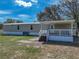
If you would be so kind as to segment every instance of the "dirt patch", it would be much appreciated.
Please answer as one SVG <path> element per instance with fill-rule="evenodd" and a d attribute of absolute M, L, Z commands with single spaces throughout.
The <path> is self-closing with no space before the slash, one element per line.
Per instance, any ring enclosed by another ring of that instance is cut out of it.
<path fill-rule="evenodd" d="M 48 45 L 46 44 L 42 46 L 42 59 L 79 59 L 79 47 L 66 46 L 62 45 Z"/>
<path fill-rule="evenodd" d="M 29 46 L 39 48 L 41 47 L 43 42 L 39 42 L 38 39 L 39 38 L 34 38 L 32 39 L 26 40 L 22 40 L 18 41 L 18 44 L 16 44 L 20 46 L 24 46 L 31 47 Z"/>
<path fill-rule="evenodd" d="M 18 45 L 23 46 L 31 47 L 30 46 L 37 48 L 40 48 L 41 50 L 39 54 L 38 52 L 39 57 L 36 58 L 38 59 L 79 59 L 79 47 L 74 46 L 73 47 L 71 43 L 70 45 L 63 43 L 65 44 L 58 44 L 60 43 L 56 44 L 43 44 L 43 42 L 38 42 L 38 41 L 34 39 L 35 40 L 23 41 L 19 42 Z"/>

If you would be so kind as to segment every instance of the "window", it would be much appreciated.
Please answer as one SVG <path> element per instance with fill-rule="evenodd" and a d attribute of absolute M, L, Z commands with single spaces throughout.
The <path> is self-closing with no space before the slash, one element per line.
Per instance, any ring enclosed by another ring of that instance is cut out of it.
<path fill-rule="evenodd" d="M 33 30 L 33 26 L 31 24 L 30 29 L 31 30 Z"/>
<path fill-rule="evenodd" d="M 51 29 L 53 29 L 53 25 L 51 25 Z"/>
<path fill-rule="evenodd" d="M 18 24 L 17 26 L 17 30 L 21 29 L 20 28 Z"/>

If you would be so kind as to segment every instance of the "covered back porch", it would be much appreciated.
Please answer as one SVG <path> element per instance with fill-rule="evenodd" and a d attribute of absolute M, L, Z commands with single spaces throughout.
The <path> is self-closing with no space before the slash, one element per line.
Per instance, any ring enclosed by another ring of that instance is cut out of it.
<path fill-rule="evenodd" d="M 59 21 L 49 21 L 41 22 L 41 25 L 40 36 L 46 36 L 46 41 L 52 40 L 53 41 L 60 41 L 69 42 L 73 42 L 73 36 L 75 32 L 74 28 L 75 30 L 74 21 L 75 20 L 61 20 Z"/>

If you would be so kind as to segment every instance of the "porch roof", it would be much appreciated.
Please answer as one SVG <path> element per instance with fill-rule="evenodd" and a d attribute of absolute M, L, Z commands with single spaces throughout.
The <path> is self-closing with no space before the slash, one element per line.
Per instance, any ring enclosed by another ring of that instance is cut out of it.
<path fill-rule="evenodd" d="M 40 22 L 28 22 L 26 23 L 5 23 L 2 25 L 31 25 L 36 24 L 40 24 Z"/>
<path fill-rule="evenodd" d="M 26 25 L 38 24 L 47 24 L 54 23 L 52 24 L 59 23 L 74 23 L 76 21 L 74 20 L 59 20 L 55 21 L 45 21 L 41 22 L 43 21 L 39 22 L 34 22 L 22 23 L 6 23 L 2 25 L 25 25 L 28 24 Z"/>
<path fill-rule="evenodd" d="M 73 23 L 76 21 L 74 20 L 58 20 L 56 21 L 44 21 L 39 23 L 44 24 L 49 24 L 54 23 L 52 24 L 61 23 L 70 23 L 68 24 Z"/>

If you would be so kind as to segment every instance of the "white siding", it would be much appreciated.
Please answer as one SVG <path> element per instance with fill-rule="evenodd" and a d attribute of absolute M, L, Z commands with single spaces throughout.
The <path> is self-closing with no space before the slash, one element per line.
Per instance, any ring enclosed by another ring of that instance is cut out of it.
<path fill-rule="evenodd" d="M 23 33 L 21 32 L 3 32 L 3 34 L 14 35 L 23 35 Z"/>
<path fill-rule="evenodd" d="M 48 40 L 57 41 L 69 42 L 73 42 L 73 37 L 69 37 L 61 36 L 48 36 Z"/>
<path fill-rule="evenodd" d="M 20 31 L 24 32 L 25 31 L 29 31 L 30 29 L 30 25 L 19 25 L 20 27 Z"/>
<path fill-rule="evenodd" d="M 40 24 L 23 24 L 21 25 L 19 25 L 19 30 L 17 27 L 18 25 L 4 25 L 3 30 L 4 33 L 2 34 L 6 34 L 17 35 L 23 35 L 24 31 L 26 34 L 24 35 L 28 34 L 25 32 L 28 32 L 30 36 L 31 35 L 39 35 L 40 28 Z M 33 29 L 31 31 L 31 25 L 32 25 Z"/>
<path fill-rule="evenodd" d="M 3 27 L 3 31 L 9 31 L 13 32 L 17 31 L 17 26 L 15 25 L 4 25 Z"/>

